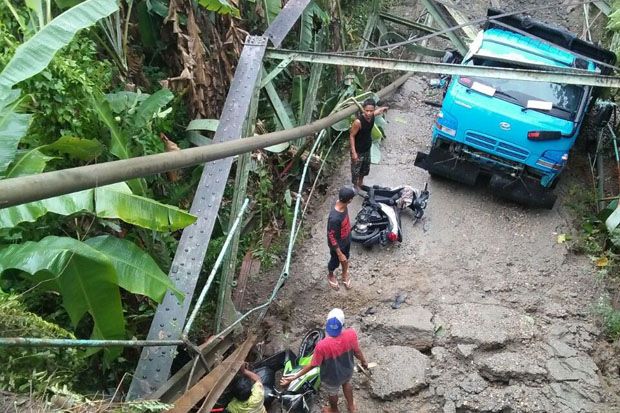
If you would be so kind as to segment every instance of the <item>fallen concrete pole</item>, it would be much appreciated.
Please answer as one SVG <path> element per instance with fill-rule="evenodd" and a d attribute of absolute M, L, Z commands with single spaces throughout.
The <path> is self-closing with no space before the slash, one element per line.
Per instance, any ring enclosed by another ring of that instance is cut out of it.
<path fill-rule="evenodd" d="M 264 148 L 314 134 L 346 118 L 359 109 L 355 104 L 341 111 L 301 127 L 271 133 L 217 144 L 134 158 L 49 172 L 10 179 L 0 180 L 0 209 L 12 206 L 118 182 L 184 168 Z M 402 85 L 411 74 L 405 74 L 388 86 L 376 93 L 380 97 L 385 97 Z"/>

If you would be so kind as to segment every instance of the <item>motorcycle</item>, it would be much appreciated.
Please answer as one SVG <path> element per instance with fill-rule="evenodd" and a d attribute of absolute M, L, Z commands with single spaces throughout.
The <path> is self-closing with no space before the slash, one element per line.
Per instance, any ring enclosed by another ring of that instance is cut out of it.
<path fill-rule="evenodd" d="M 402 241 L 400 215 L 403 210 L 410 209 L 413 213 L 414 223 L 423 217 L 429 198 L 428 184 L 426 182 L 422 191 L 408 186 L 403 186 L 393 189 L 376 185 L 371 187 L 361 186 L 365 193 L 361 209 L 355 219 L 351 234 L 352 241 L 359 243 L 366 247 L 370 247 L 377 244 L 384 246 L 390 243 Z"/>
<path fill-rule="evenodd" d="M 275 411 L 291 413 L 310 413 L 314 396 L 320 387 L 320 367 L 315 367 L 302 376 L 294 380 L 284 389 L 276 389 L 276 372 L 282 370 L 282 377 L 293 375 L 311 362 L 316 344 L 326 336 L 323 329 L 314 329 L 307 332 L 300 345 L 298 355 L 291 350 L 287 349 L 258 362 L 251 364 L 250 369 L 260 377 L 264 390 L 264 404 L 266 409 L 271 412 Z M 217 404 L 211 411 L 212 413 L 219 412 L 226 412 L 225 407 L 233 397 L 228 388 L 220 398 Z"/>

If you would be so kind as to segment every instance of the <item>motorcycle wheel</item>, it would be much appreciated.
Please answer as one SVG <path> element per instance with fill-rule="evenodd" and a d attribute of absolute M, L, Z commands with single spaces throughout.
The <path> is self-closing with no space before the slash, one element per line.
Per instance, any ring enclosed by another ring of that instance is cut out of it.
<path fill-rule="evenodd" d="M 377 236 L 381 229 L 377 228 L 373 228 L 372 230 L 364 233 L 357 232 L 354 228 L 351 232 L 351 237 L 352 241 L 360 243 L 364 243 L 368 240 L 376 236 Z"/>

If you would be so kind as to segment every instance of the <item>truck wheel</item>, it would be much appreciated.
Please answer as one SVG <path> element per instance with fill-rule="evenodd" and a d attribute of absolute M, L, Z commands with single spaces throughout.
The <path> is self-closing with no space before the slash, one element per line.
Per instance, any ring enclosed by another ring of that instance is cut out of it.
<path fill-rule="evenodd" d="M 522 205 L 534 208 L 552 209 L 557 198 L 551 189 L 542 187 L 538 181 L 530 178 L 517 179 L 500 175 L 493 174 L 491 178 L 489 184 L 493 194 L 501 198 L 516 202 Z"/>

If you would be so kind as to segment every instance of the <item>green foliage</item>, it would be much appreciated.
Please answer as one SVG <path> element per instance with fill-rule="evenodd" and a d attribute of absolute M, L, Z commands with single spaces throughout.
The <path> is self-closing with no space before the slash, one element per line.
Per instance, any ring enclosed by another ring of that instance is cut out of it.
<path fill-rule="evenodd" d="M 230 14 L 235 17 L 240 17 L 239 11 L 236 7 L 225 0 L 198 0 L 198 2 L 201 6 L 210 11 L 213 11 L 219 14 L 226 15 Z"/>
<path fill-rule="evenodd" d="M 173 288 L 171 282 L 147 254 L 128 241 L 107 236 L 99 237 L 83 242 L 70 238 L 49 236 L 38 242 L 28 242 L 21 244 L 14 244 L 0 249 L 0 274 L 11 269 L 23 271 L 31 281 L 38 284 L 37 288 L 61 293 L 64 307 L 69 315 L 72 324 L 75 329 L 85 315 L 89 314 L 93 321 L 92 339 L 123 339 L 125 335 L 125 323 L 122 310 L 119 286 L 134 294 L 143 294 L 160 302 L 166 291 Z M 121 349 L 111 349 L 107 355 L 110 360 L 119 355 Z M 180 292 L 173 290 L 181 300 Z"/>
<path fill-rule="evenodd" d="M 13 161 L 16 154 L 18 145 L 20 141 L 26 133 L 31 117 L 31 115 L 16 112 L 21 101 L 19 98 L 20 91 L 16 90 L 10 90 L 4 96 L 0 95 L 0 179 L 9 165 Z"/>
<path fill-rule="evenodd" d="M 40 173 L 44 170 L 49 161 L 57 158 L 48 156 L 42 153 L 38 148 L 36 148 L 31 150 L 18 152 L 17 156 L 11 167 L 7 172 L 6 178 L 11 178 Z"/>
<path fill-rule="evenodd" d="M 15 54 L 0 74 L 0 88 L 9 89 L 26 79 L 30 78 L 44 70 L 58 51 L 69 44 L 79 30 L 92 26 L 100 19 L 119 9 L 115 0 L 86 0 L 55 18 L 32 37 L 16 49 Z"/>
<path fill-rule="evenodd" d="M 66 135 L 86 139 L 97 139 L 102 137 L 100 125 L 96 111 L 90 104 L 90 95 L 108 87 L 113 76 L 110 63 L 99 58 L 95 43 L 85 36 L 79 35 L 76 39 L 58 54 L 43 72 L 20 84 L 24 92 L 33 97 L 33 102 L 30 106 L 34 116 L 24 143 L 34 147 L 55 143 L 59 138 Z M 63 167 L 73 165 L 65 163 Z"/>
<path fill-rule="evenodd" d="M 183 301 L 183 295 L 172 283 L 166 274 L 162 272 L 150 255 L 146 254 L 133 243 L 116 237 L 105 235 L 88 239 L 84 243 L 105 254 L 109 259 L 116 270 L 118 278 L 118 285 L 122 288 L 133 293 L 150 297 L 157 302 L 161 303 L 167 290 L 171 290 L 176 296 L 179 301 Z"/>
<path fill-rule="evenodd" d="M 92 96 L 91 103 L 96 110 L 101 120 L 109 130 L 111 138 L 110 152 L 120 159 L 127 159 L 133 156 L 147 155 L 163 152 L 163 145 L 159 138 L 158 132 L 164 129 L 159 122 L 168 116 L 174 109 L 165 107 L 175 98 L 169 89 L 160 89 L 151 95 L 138 92 L 119 92 L 104 96 L 96 95 Z M 146 195 L 147 191 L 144 179 L 137 179 L 129 182 L 131 187 L 137 194 Z"/>
<path fill-rule="evenodd" d="M 3 348 L 0 352 L 0 363 L 3 367 L 0 371 L 0 388 L 7 391 L 18 392 L 41 392 L 50 386 L 72 384 L 79 375 L 86 367 L 84 360 L 79 356 L 77 349 L 65 348 L 51 348 L 45 349 L 35 348 L 15 347 L 13 348 Z M 7 337 L 21 337 L 71 339 L 75 338 L 72 333 L 44 320 L 35 314 L 28 312 L 20 302 L 18 296 L 6 294 L 0 291 L 0 336 Z"/>
<path fill-rule="evenodd" d="M 260 0 L 264 11 L 264 16 L 266 21 L 266 25 L 269 26 L 277 16 L 281 9 L 281 0 Z"/>
<path fill-rule="evenodd" d="M 92 139 L 86 139 L 67 135 L 60 138 L 54 143 L 40 147 L 44 152 L 50 152 L 55 153 L 82 161 L 89 161 L 93 160 L 102 154 L 104 147 L 98 140 Z"/>
<path fill-rule="evenodd" d="M 98 218 L 120 219 L 128 223 L 157 231 L 171 231 L 183 228 L 195 222 L 196 217 L 173 206 L 162 204 L 152 199 L 134 195 L 125 183 L 119 183 L 82 191 L 71 194 L 45 199 L 0 210 L 0 228 L 12 228 L 23 222 L 33 222 L 50 212 L 66 216 L 84 212 L 95 214 Z"/>
<path fill-rule="evenodd" d="M 599 298 L 594 311 L 600 318 L 604 329 L 608 337 L 613 340 L 620 339 L 620 310 L 614 308 L 611 304 L 610 297 L 604 296 Z"/>

